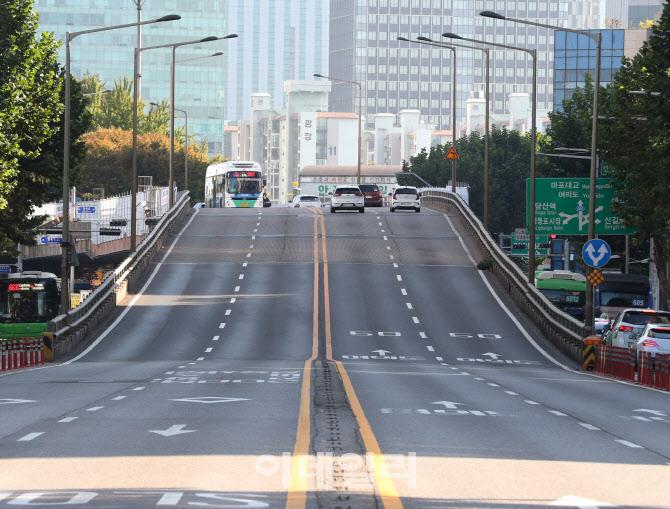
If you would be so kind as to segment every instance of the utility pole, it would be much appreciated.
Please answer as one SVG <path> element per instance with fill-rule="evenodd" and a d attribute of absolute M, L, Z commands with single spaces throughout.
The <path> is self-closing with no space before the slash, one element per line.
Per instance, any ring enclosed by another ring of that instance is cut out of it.
<path fill-rule="evenodd" d="M 140 48 L 142 47 L 142 25 L 140 24 L 142 20 L 142 8 L 146 0 L 132 0 L 137 7 L 137 47 Z M 141 52 L 138 56 L 139 60 L 138 65 L 137 84 L 138 94 L 141 98 Z"/>

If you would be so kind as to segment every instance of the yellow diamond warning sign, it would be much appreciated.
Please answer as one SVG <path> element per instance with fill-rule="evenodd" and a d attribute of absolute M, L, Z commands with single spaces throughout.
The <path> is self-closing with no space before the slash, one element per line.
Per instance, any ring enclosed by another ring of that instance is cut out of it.
<path fill-rule="evenodd" d="M 587 276 L 587 280 L 594 286 L 592 287 L 596 287 L 604 281 L 604 277 L 601 272 L 596 269 L 595 269 L 591 271 L 591 273 Z"/>
<path fill-rule="evenodd" d="M 449 149 L 449 150 L 445 158 L 446 159 L 455 159 L 455 160 L 459 159 L 459 158 L 453 146 Z"/>

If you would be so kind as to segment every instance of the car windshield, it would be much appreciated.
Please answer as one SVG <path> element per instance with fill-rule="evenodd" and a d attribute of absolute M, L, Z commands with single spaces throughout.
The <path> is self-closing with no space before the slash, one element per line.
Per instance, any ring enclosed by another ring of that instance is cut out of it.
<path fill-rule="evenodd" d="M 659 312 L 653 313 L 629 312 L 623 316 L 622 322 L 637 325 L 644 325 L 650 323 L 655 323 L 670 324 L 670 313 L 663 313 Z"/>
<path fill-rule="evenodd" d="M 361 190 L 361 191 L 368 192 L 378 192 L 380 191 L 378 186 L 373 184 L 373 185 L 367 184 L 369 185 L 361 185 L 359 186 Z"/>
<path fill-rule="evenodd" d="M 414 188 L 400 188 L 395 190 L 396 194 L 417 194 L 417 190 Z"/>
<path fill-rule="evenodd" d="M 360 190 L 357 188 L 343 188 L 345 187 L 336 189 L 336 193 L 345 194 L 351 194 L 360 193 Z"/>

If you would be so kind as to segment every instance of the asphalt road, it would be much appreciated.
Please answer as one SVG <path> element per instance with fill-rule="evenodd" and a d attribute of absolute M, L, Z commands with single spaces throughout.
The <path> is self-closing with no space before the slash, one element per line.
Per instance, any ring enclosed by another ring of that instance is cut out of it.
<path fill-rule="evenodd" d="M 489 274 L 476 270 L 468 238 L 459 236 L 454 219 L 423 207 L 421 214 L 367 208 L 365 214 L 276 207 L 246 210 L 199 209 L 157 255 L 144 284 L 96 334 L 89 348 L 61 364 L 0 375 L 0 505 L 109 508 L 188 507 L 514 508 L 519 507 L 670 507 L 670 395 L 582 373 L 554 349 L 520 314 Z"/>

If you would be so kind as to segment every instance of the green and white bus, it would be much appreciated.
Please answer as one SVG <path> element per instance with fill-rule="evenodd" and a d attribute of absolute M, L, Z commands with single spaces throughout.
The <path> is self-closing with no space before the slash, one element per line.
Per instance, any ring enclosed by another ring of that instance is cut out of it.
<path fill-rule="evenodd" d="M 242 208 L 263 207 L 263 192 L 266 182 L 259 163 L 252 161 L 229 161 L 208 166 L 205 181 L 205 208 Z"/>
<path fill-rule="evenodd" d="M 556 270 L 554 271 L 540 271 L 536 272 L 536 286 L 538 290 L 542 292 L 553 305 L 562 311 L 578 319 L 583 321 L 585 316 L 586 288 L 587 283 L 584 275 L 564 270 Z"/>
<path fill-rule="evenodd" d="M 27 271 L 22 273 L 9 274 L 5 277 L 0 278 L 0 339 L 4 340 L 25 337 L 38 337 L 47 331 L 47 322 L 59 315 L 60 295 L 60 279 L 54 273 L 35 271 Z"/>

